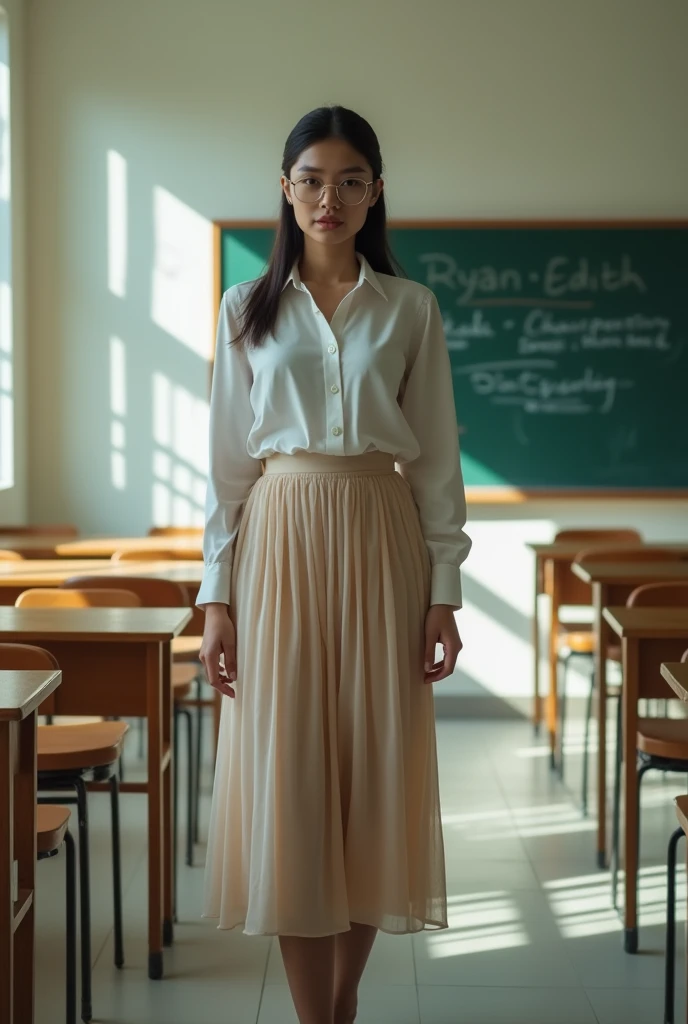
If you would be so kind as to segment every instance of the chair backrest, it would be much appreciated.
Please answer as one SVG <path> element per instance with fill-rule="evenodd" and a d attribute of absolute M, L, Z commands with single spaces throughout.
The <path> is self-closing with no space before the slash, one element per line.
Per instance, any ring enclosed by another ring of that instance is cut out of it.
<path fill-rule="evenodd" d="M 120 549 L 114 552 L 110 559 L 114 562 L 128 561 L 139 562 L 170 561 L 179 559 L 179 552 L 172 549 L 149 548 L 151 549 Z"/>
<path fill-rule="evenodd" d="M 11 550 L 0 549 L 0 561 L 19 561 L 23 560 L 23 556 L 19 553 Z"/>
<path fill-rule="evenodd" d="M 646 562 L 683 561 L 688 557 L 688 553 L 679 549 L 674 550 L 660 547 L 614 548 L 595 547 L 583 550 L 576 556 L 575 562 L 601 563 L 610 562 Z"/>
<path fill-rule="evenodd" d="M 114 582 L 123 589 L 137 594 L 143 606 L 148 607 L 190 607 L 190 600 L 188 592 L 181 584 L 168 580 L 133 576 L 95 576 L 83 575 L 69 578 L 61 584 L 61 589 L 74 589 L 111 588 Z"/>
<path fill-rule="evenodd" d="M 0 536 L 5 535 L 30 536 L 51 536 L 74 537 L 78 537 L 78 530 L 76 526 L 69 524 L 58 524 L 60 525 L 20 526 L 4 525 L 0 526 Z"/>
<path fill-rule="evenodd" d="M 582 529 L 575 528 L 560 530 L 555 536 L 555 541 L 568 542 L 578 542 L 577 541 L 594 543 L 599 540 L 605 542 L 642 542 L 642 535 L 634 529 L 629 528 L 607 529 L 602 528 Z"/>
<path fill-rule="evenodd" d="M 59 668 L 58 662 L 51 653 L 39 647 L 30 645 L 11 643 L 0 643 L 0 670 L 7 671 L 52 671 Z"/>
<path fill-rule="evenodd" d="M 159 527 L 151 527 L 148 532 L 148 536 L 155 537 L 161 537 L 165 536 L 170 537 L 187 536 L 202 535 L 204 531 L 204 527 L 187 527 L 169 526 Z"/>
<path fill-rule="evenodd" d="M 112 608 L 125 607 L 142 607 L 142 602 L 137 594 L 124 588 L 118 589 L 111 587 L 103 588 L 66 590 L 54 588 L 35 588 L 27 590 L 20 594 L 15 603 L 16 608 L 57 608 L 108 607 Z"/>
<path fill-rule="evenodd" d="M 637 588 L 628 596 L 627 607 L 688 607 L 688 582 L 660 582 L 645 584 Z"/>

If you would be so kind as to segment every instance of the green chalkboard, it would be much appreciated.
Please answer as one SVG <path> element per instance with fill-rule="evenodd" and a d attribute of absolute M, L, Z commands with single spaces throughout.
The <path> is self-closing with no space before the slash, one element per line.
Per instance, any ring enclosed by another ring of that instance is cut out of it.
<path fill-rule="evenodd" d="M 391 244 L 408 277 L 424 283 L 436 293 L 442 311 L 450 354 L 466 484 L 482 491 L 658 493 L 688 489 L 688 223 L 564 223 L 493 223 L 429 224 L 424 222 L 391 225 Z M 219 280 L 222 289 L 260 274 L 270 253 L 273 225 L 219 225 Z"/>

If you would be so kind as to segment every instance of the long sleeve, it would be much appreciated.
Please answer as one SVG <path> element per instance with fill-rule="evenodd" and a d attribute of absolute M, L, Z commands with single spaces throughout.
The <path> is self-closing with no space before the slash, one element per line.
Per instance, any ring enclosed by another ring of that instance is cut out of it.
<path fill-rule="evenodd" d="M 247 440 L 255 417 L 250 403 L 251 371 L 245 352 L 230 342 L 237 332 L 237 325 L 228 293 L 224 293 L 220 307 L 211 393 L 209 425 L 210 463 L 206 502 L 206 522 L 203 545 L 204 572 L 196 603 L 200 606 L 215 602 L 229 604 L 234 546 L 245 502 L 252 487 L 261 474 L 261 461 L 247 454 Z"/>
<path fill-rule="evenodd" d="M 450 363 L 439 306 L 433 292 L 428 292 L 421 303 L 418 315 L 418 342 L 401 403 L 402 411 L 419 444 L 421 455 L 399 468 L 409 484 L 419 511 L 421 526 L 428 549 L 432 568 L 431 589 L 431 604 L 448 604 L 461 608 L 462 601 L 460 567 L 471 547 L 471 541 L 464 531 L 466 520 L 466 502 L 460 462 L 459 442 Z"/>

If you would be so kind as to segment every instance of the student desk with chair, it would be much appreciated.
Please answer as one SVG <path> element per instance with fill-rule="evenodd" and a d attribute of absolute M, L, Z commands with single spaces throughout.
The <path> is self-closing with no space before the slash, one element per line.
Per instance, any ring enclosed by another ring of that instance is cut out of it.
<path fill-rule="evenodd" d="M 37 711 L 43 701 L 57 690 L 62 680 L 62 671 L 33 672 L 29 671 L 0 671 L 0 1024 L 34 1024 L 34 899 L 37 849 L 36 822 L 37 773 L 36 768 L 36 727 Z"/>
<path fill-rule="evenodd" d="M 63 673 L 63 683 L 55 693 L 53 713 L 64 715 L 139 717 L 147 719 L 147 783 L 121 783 L 121 791 L 147 792 L 148 806 L 148 881 L 149 889 L 148 976 L 155 979 L 163 977 L 162 945 L 171 945 L 173 938 L 172 710 L 171 667 L 171 643 L 191 621 L 191 608 L 122 608 L 20 609 L 0 606 L 0 642 L 36 644 L 54 655 Z"/>

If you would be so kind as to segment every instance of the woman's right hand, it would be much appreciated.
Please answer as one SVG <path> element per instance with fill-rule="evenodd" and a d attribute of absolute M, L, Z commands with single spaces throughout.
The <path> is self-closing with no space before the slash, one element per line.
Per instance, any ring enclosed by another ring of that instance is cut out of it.
<path fill-rule="evenodd" d="M 236 693 L 232 684 L 236 681 L 236 638 L 235 627 L 229 613 L 229 605 L 212 603 L 205 606 L 205 624 L 202 643 L 200 650 L 200 660 L 204 666 L 208 682 L 223 695 L 234 698 Z"/>

